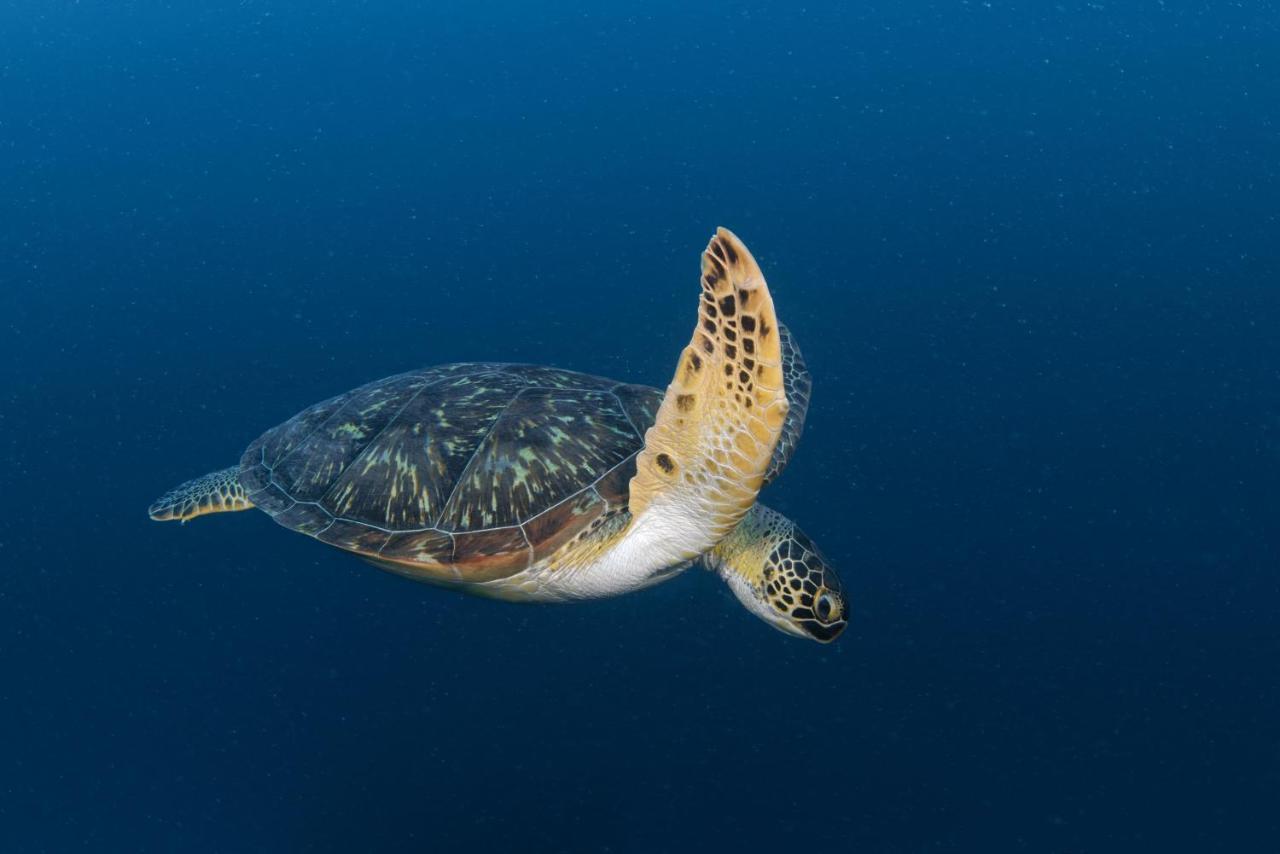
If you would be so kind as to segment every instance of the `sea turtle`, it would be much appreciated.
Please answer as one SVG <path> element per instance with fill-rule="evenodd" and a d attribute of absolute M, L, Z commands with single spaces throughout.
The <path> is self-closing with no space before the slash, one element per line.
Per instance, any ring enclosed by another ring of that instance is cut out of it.
<path fill-rule="evenodd" d="M 811 383 L 800 352 L 777 318 L 765 279 L 749 251 L 730 231 L 720 228 L 703 253 L 698 322 L 666 391 L 548 367 L 490 363 L 450 364 L 393 376 L 316 404 L 257 438 L 235 466 L 192 480 L 169 492 L 149 508 L 151 519 L 186 521 L 200 515 L 258 507 L 281 524 L 410 578 L 512 601 L 569 601 L 620 595 L 667 579 L 700 559 L 723 578 L 748 610 L 784 632 L 829 643 L 843 631 L 849 613 L 839 580 L 812 541 L 784 516 L 755 502 L 758 491 L 784 469 L 802 430 Z"/>

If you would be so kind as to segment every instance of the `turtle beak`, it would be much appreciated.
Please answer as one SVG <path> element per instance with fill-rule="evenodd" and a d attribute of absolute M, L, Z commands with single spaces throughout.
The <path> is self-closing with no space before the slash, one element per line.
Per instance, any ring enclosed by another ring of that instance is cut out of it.
<path fill-rule="evenodd" d="M 829 644 L 838 638 L 843 632 L 847 626 L 847 621 L 842 619 L 829 624 L 823 624 L 815 620 L 805 620 L 801 624 L 804 635 L 822 644 Z"/>

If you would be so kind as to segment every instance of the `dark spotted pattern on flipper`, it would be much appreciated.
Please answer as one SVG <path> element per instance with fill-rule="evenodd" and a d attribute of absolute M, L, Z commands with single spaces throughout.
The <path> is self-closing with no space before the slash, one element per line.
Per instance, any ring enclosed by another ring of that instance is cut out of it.
<path fill-rule="evenodd" d="M 744 243 L 722 227 L 708 244 L 702 258 L 701 293 L 693 336 L 681 355 L 654 422 L 645 437 L 645 446 L 637 458 L 637 472 L 630 485 L 629 510 L 637 518 L 656 502 L 666 514 L 682 517 L 680 535 L 668 538 L 666 558 L 672 561 L 692 559 L 729 533 L 756 500 L 788 410 L 775 308 L 765 278 Z"/>
<path fill-rule="evenodd" d="M 802 433 L 812 388 L 812 380 L 800 351 L 788 329 L 779 322 L 779 330 L 782 359 L 784 388 L 789 406 L 780 436 L 772 454 L 763 482 L 767 485 L 777 478 L 785 468 L 795 450 Z"/>
<path fill-rule="evenodd" d="M 205 475 L 187 482 L 168 492 L 150 506 L 148 512 L 151 519 L 157 521 L 179 520 L 185 522 L 198 516 L 212 513 L 231 512 L 253 508 L 239 480 L 239 465 Z"/>
<path fill-rule="evenodd" d="M 557 369 L 523 365 L 461 364 L 412 372 L 372 383 L 307 410 L 257 439 L 242 458 L 241 479 L 252 498 L 281 524 L 342 548 L 405 567 L 412 573 L 441 580 L 483 581 L 508 576 L 551 554 L 584 529 L 625 506 L 636 455 L 662 398 L 657 390 Z"/>

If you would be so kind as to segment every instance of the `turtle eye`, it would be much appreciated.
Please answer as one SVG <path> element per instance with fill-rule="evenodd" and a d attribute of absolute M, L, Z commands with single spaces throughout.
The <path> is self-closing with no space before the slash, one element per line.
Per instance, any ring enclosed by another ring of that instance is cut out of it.
<path fill-rule="evenodd" d="M 815 604 L 815 612 L 819 619 L 824 623 L 829 622 L 835 609 L 835 604 L 833 598 L 827 594 L 823 594 L 817 600 Z"/>

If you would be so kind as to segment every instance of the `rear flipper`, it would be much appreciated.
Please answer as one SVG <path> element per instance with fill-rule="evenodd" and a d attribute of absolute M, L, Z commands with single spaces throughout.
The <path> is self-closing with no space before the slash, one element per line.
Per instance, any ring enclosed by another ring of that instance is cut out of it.
<path fill-rule="evenodd" d="M 239 466 L 237 465 L 188 481 L 168 492 L 150 506 L 148 511 L 151 519 L 157 521 L 179 520 L 184 522 L 201 515 L 245 510 L 253 507 L 239 481 Z"/>

